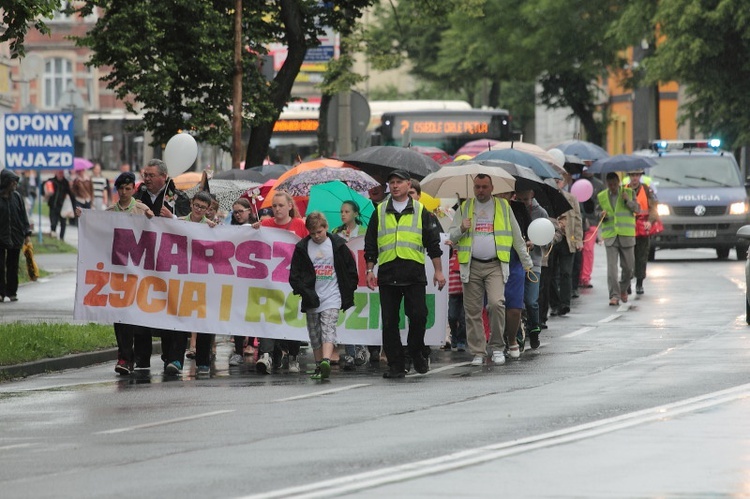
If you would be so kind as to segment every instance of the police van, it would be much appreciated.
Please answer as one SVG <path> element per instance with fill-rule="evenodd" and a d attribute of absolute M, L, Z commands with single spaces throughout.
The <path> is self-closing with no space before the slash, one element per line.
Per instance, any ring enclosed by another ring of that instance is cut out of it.
<path fill-rule="evenodd" d="M 727 259 L 731 248 L 735 248 L 738 260 L 747 258 L 748 240 L 737 237 L 738 228 L 748 223 L 748 197 L 739 168 L 732 154 L 720 149 L 720 140 L 714 139 L 709 141 L 655 141 L 650 150 L 638 152 L 648 156 L 653 163 L 646 173 L 651 179 L 650 184 L 658 199 L 658 212 L 664 227 L 664 231 L 652 237 L 650 260 L 654 259 L 654 249 L 685 248 L 715 248 L 718 259 Z"/>

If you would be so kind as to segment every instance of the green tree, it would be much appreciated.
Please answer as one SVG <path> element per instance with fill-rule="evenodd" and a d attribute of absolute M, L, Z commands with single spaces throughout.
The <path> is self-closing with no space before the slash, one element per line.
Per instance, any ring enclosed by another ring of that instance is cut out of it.
<path fill-rule="evenodd" d="M 227 147 L 231 118 L 231 86 L 233 70 L 233 0 L 217 0 L 197 2 L 189 0 L 133 0 L 126 2 L 111 0 L 87 0 L 86 10 L 101 6 L 104 11 L 95 26 L 79 43 L 94 50 L 91 65 L 108 68 L 109 72 L 104 78 L 108 86 L 130 109 L 143 111 L 145 127 L 152 131 L 157 144 L 163 144 L 179 129 L 192 130 L 198 140 Z M 274 123 L 291 97 L 293 83 L 299 72 L 307 49 L 319 44 L 318 38 L 326 25 L 346 34 L 372 0 L 352 0 L 333 3 L 302 0 L 279 0 L 275 2 L 243 2 L 243 32 L 246 49 L 243 59 L 243 125 L 251 131 L 246 153 L 247 166 L 261 164 L 266 154 Z M 280 41 L 288 46 L 287 59 L 272 81 L 267 81 L 260 72 L 259 57 L 266 53 L 265 44 Z"/>
<path fill-rule="evenodd" d="M 49 29 L 45 21 L 51 18 L 60 8 L 60 0 L 0 0 L 0 10 L 2 14 L 2 25 L 0 25 L 0 43 L 10 42 L 11 58 L 16 58 L 25 56 L 24 44 L 25 38 L 30 26 L 44 34 L 49 34 Z"/>
<path fill-rule="evenodd" d="M 659 27 L 664 42 L 658 44 L 654 54 L 644 61 L 648 77 L 655 81 L 678 81 L 686 90 L 687 101 L 681 105 L 681 121 L 689 119 L 693 127 L 707 135 L 720 137 L 725 144 L 735 148 L 750 142 L 750 117 L 747 112 L 750 107 L 750 95 L 747 91 L 746 83 L 750 78 L 750 11 L 745 0 L 673 0 L 669 2 L 660 2 L 653 23 Z"/>

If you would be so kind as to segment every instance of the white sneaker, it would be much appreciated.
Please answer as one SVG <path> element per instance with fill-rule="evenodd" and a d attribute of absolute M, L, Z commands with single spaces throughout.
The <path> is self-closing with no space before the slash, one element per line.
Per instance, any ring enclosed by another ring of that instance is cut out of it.
<path fill-rule="evenodd" d="M 484 365 L 485 361 L 485 360 L 484 356 L 480 355 L 475 355 L 471 363 L 472 366 L 480 366 Z"/>
<path fill-rule="evenodd" d="M 289 367 L 288 368 L 288 369 L 290 373 L 299 373 L 300 371 L 300 366 L 296 356 L 291 356 L 290 354 L 288 362 Z"/>
<path fill-rule="evenodd" d="M 256 363 L 256 372 L 263 374 L 270 374 L 272 366 L 272 361 L 270 355 L 267 353 L 263 353 L 259 358 Z"/>
<path fill-rule="evenodd" d="M 242 356 L 236 353 L 233 353 L 230 357 L 228 363 L 229 366 L 238 366 L 244 363 L 244 360 Z"/>
<path fill-rule="evenodd" d="M 520 349 L 519 345 L 514 345 L 508 348 L 508 356 L 513 359 L 519 359 L 521 354 L 520 353 Z"/>
<path fill-rule="evenodd" d="M 492 360 L 493 364 L 498 365 L 503 365 L 505 362 L 505 356 L 503 352 L 501 351 L 494 351 L 492 356 Z"/>

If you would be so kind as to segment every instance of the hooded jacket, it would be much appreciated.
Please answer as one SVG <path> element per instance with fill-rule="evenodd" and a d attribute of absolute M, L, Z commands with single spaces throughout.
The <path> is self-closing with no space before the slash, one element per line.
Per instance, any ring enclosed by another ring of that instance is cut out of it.
<path fill-rule="evenodd" d="M 27 215 L 24 201 L 21 196 L 17 191 L 13 190 L 7 198 L 0 195 L 0 247 L 7 249 L 20 249 L 23 245 L 25 237 L 32 235 Z M 13 180 L 18 180 L 18 176 L 7 170 L 2 170 L 0 173 L 0 190 L 5 190 Z"/>
<path fill-rule="evenodd" d="M 301 312 L 316 308 L 321 304 L 315 289 L 316 275 L 314 267 L 308 253 L 308 243 L 312 238 L 308 235 L 296 244 L 292 258 L 289 281 L 294 293 L 301 296 Z M 346 310 L 354 305 L 354 294 L 358 284 L 358 276 L 356 262 L 344 239 L 330 232 L 326 234 L 331 240 L 333 248 L 334 262 L 334 269 L 336 273 L 338 286 L 341 297 L 341 309 Z"/>

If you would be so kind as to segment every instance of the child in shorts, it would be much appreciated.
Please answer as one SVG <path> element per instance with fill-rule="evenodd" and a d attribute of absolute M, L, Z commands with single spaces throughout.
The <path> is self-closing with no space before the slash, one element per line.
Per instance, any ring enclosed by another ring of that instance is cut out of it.
<path fill-rule="evenodd" d="M 345 310 L 351 307 L 354 301 L 354 293 L 358 284 L 358 276 L 355 260 L 344 239 L 328 231 L 328 222 L 321 212 L 313 212 L 307 215 L 305 225 L 310 234 L 296 244 L 292 258 L 289 281 L 294 293 L 301 296 L 301 309 L 306 315 L 307 328 L 316 363 L 316 369 L 311 378 L 317 380 L 323 380 L 329 377 L 331 369 L 330 359 L 337 341 L 336 330 L 340 310 Z"/>

